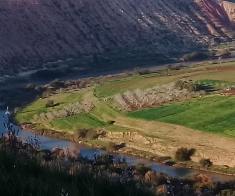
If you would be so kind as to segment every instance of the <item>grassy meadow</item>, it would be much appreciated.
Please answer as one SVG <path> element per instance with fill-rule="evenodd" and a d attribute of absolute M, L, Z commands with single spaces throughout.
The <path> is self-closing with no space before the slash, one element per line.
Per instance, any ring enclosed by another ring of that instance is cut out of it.
<path fill-rule="evenodd" d="M 235 136 L 235 96 L 231 97 L 219 96 L 209 96 L 205 97 L 180 103 L 176 103 L 159 107 L 160 108 L 153 108 L 129 113 L 128 116 L 142 119 L 154 121 L 158 121 L 182 125 L 188 127 L 199 130 L 222 134 L 229 136 Z"/>
<path fill-rule="evenodd" d="M 100 120 L 94 116 L 90 114 L 79 114 L 79 115 L 68 117 L 66 118 L 53 120 L 50 124 L 53 127 L 58 130 L 62 130 L 75 131 L 79 129 L 97 128 L 105 126 L 106 124 L 105 122 Z"/>
<path fill-rule="evenodd" d="M 137 73 L 132 75 L 108 79 L 103 82 L 99 85 L 97 85 L 94 92 L 97 97 L 102 98 L 112 96 L 118 93 L 124 92 L 128 90 L 133 90 L 138 88 L 141 89 L 151 88 L 151 87 L 168 83 L 181 79 L 191 79 L 196 81 L 205 80 L 212 81 L 216 81 L 222 83 L 235 83 L 235 62 L 227 62 L 229 63 L 217 64 L 203 64 L 199 66 L 194 66 L 190 68 L 186 68 L 178 70 L 172 70 L 168 71 L 164 70 L 161 70 L 155 73 L 143 74 L 139 74 Z"/>

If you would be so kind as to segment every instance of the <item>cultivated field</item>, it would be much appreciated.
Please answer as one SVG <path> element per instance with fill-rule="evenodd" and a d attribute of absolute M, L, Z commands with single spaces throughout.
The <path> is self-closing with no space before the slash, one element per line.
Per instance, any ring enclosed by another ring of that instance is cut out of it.
<path fill-rule="evenodd" d="M 130 113 L 129 116 L 132 117 L 169 123 L 177 124 L 199 130 L 222 134 L 235 137 L 235 96 L 227 97 L 218 95 L 216 96 L 210 96 L 196 99 L 180 103 L 171 104 L 157 108 L 148 109 L 140 111 Z"/>
<path fill-rule="evenodd" d="M 101 141 L 111 141 L 117 143 L 125 142 L 128 147 L 155 154 L 165 156 L 174 156 L 175 151 L 182 146 L 184 147 L 195 148 L 197 152 L 192 160 L 198 161 L 202 158 L 210 158 L 215 164 L 224 165 L 235 166 L 235 96 L 227 93 L 235 85 L 235 63 L 230 62 L 222 64 L 206 64 L 193 66 L 189 68 L 173 69 L 167 69 L 152 73 L 135 73 L 123 75 L 104 77 L 94 84 L 89 87 L 79 89 L 69 88 L 58 89 L 45 98 L 38 99 L 24 108 L 20 109 L 16 114 L 16 120 L 20 123 L 31 123 L 38 129 L 47 129 L 75 133 L 82 129 L 103 130 L 108 133 Z M 126 110 L 115 100 L 115 96 L 127 94 L 131 96 L 124 96 L 124 101 L 129 104 L 142 104 L 137 107 L 131 107 Z M 174 88 L 178 81 L 187 81 L 186 86 Z M 53 99 L 53 105 L 48 108 L 47 103 Z M 194 90 L 194 85 L 200 86 L 200 91 Z M 153 100 L 151 104 L 146 103 L 146 100 Z M 147 97 L 152 99 L 139 99 Z M 189 88 L 191 84 L 193 88 Z"/>

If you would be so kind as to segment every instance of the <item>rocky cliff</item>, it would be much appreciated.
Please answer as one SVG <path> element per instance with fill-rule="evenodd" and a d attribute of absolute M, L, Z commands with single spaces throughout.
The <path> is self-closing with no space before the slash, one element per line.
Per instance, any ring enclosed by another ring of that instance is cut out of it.
<path fill-rule="evenodd" d="M 1 26 L 0 31 L 0 71 L 1 75 L 7 73 L 16 73 L 22 71 L 40 67 L 43 63 L 60 59 L 78 59 L 76 66 L 80 66 L 85 62 L 91 66 L 95 66 L 101 57 L 106 60 L 106 64 L 113 59 L 120 60 L 120 64 L 127 59 L 147 60 L 151 59 L 155 62 L 168 60 L 169 57 L 174 57 L 178 55 L 207 45 L 211 38 L 218 37 L 219 39 L 226 40 L 232 37 L 232 26 L 231 24 L 234 19 L 233 9 L 230 3 L 224 2 L 221 4 L 213 0 L 120 0 L 14 0 L 0 0 L 0 22 Z"/>
<path fill-rule="evenodd" d="M 222 8 L 224 9 L 228 16 L 230 21 L 234 24 L 235 22 L 235 4 L 234 2 L 222 1 L 221 4 Z"/>

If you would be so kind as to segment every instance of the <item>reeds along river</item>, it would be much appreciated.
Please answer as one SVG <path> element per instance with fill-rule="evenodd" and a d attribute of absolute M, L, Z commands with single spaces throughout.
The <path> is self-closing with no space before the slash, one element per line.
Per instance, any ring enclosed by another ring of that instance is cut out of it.
<path fill-rule="evenodd" d="M 77 144 L 69 141 L 58 139 L 37 135 L 27 130 L 23 130 L 18 126 L 10 122 L 8 115 L 6 115 L 4 111 L 0 111 L 0 133 L 1 135 L 8 132 L 10 128 L 10 131 L 15 131 L 19 139 L 26 143 L 37 143 L 40 149 L 46 149 L 51 150 L 57 148 L 62 149 L 66 152 L 72 152 L 76 154 L 86 158 L 93 159 L 95 156 L 105 154 L 106 152 L 98 149 L 92 148 L 82 145 Z M 201 171 L 185 168 L 178 168 L 156 163 L 145 159 L 141 159 L 131 156 L 117 154 L 113 154 L 114 160 L 124 160 L 130 165 L 144 164 L 145 165 L 152 168 L 154 171 L 163 173 L 171 177 L 181 178 L 185 178 L 201 173 Z M 202 172 L 209 176 L 215 181 L 225 182 L 227 181 L 234 180 L 235 178 L 234 176 L 230 176 L 218 174 L 210 172 Z"/>

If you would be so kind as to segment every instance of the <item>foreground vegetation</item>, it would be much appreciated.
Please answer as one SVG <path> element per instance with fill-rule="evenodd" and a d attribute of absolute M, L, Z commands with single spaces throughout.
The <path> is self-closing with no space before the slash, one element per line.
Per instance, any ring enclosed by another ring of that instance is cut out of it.
<path fill-rule="evenodd" d="M 235 186 L 234 182 L 219 183 L 213 182 L 210 178 L 205 175 L 199 175 L 187 180 L 180 180 L 168 177 L 162 174 L 157 173 L 142 165 L 133 166 L 129 166 L 123 161 L 114 161 L 112 156 L 107 155 L 96 157 L 92 160 L 85 159 L 79 156 L 70 153 L 66 155 L 59 149 L 52 151 L 42 151 L 34 147 L 34 144 L 24 144 L 16 139 L 13 133 L 9 133 L 6 137 L 0 139 L 0 184 L 0 194 L 5 196 L 32 195 L 40 196 L 45 195 L 75 196 L 76 195 L 93 196 L 114 195 L 130 195 L 134 196 L 143 195 L 147 196 L 156 195 L 198 195 L 199 193 L 203 195 L 215 195 L 234 194 L 234 190 Z"/>
<path fill-rule="evenodd" d="M 12 140 L 11 143 L 5 142 L 1 138 L 0 143 L 0 184 L 1 182 L 0 190 L 0 194 L 6 196 L 32 195 L 39 196 L 53 196 L 57 195 L 62 196 L 71 196 L 79 195 L 83 196 L 124 195 L 134 195 L 138 196 L 145 195 L 154 195 L 147 185 L 145 188 L 143 183 L 139 182 L 139 186 L 137 188 L 137 182 L 130 178 L 122 181 L 120 176 L 117 173 L 116 179 L 111 177 L 112 170 L 116 170 L 113 166 L 111 158 L 106 157 L 98 159 L 96 163 L 82 158 L 70 159 L 70 162 L 65 162 L 62 157 L 54 157 L 49 151 L 45 152 L 30 148 L 25 148 L 22 144 Z M 95 168 L 91 166 L 95 164 Z M 121 168 L 122 164 L 119 165 Z"/>

